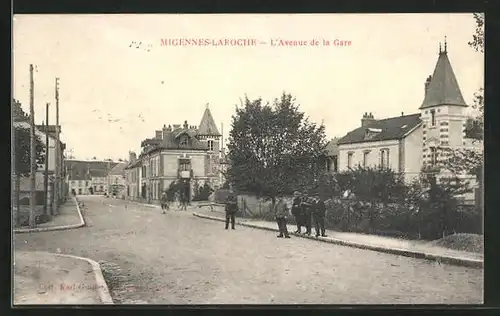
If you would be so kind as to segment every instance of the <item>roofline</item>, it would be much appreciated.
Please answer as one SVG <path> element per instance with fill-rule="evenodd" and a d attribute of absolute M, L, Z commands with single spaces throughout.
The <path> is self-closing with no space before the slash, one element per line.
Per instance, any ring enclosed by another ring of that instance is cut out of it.
<path fill-rule="evenodd" d="M 410 134 L 415 131 L 418 127 L 420 127 L 423 123 L 421 120 L 420 122 L 404 134 L 400 139 L 404 139 L 405 138 Z"/>
<path fill-rule="evenodd" d="M 457 104 L 441 103 L 442 104 L 428 105 L 424 105 L 422 104 L 419 108 L 419 109 L 423 109 L 435 107 L 444 106 L 452 106 L 465 107 L 469 107 L 469 105 L 465 104 Z"/>
<path fill-rule="evenodd" d="M 338 145 L 345 145 L 361 143 L 369 143 L 376 142 L 393 141 L 398 141 L 404 138 L 404 135 L 403 137 L 395 138 L 389 138 L 381 140 L 371 140 L 373 139 L 368 140 L 356 141 L 350 142 L 346 142 L 338 143 Z"/>

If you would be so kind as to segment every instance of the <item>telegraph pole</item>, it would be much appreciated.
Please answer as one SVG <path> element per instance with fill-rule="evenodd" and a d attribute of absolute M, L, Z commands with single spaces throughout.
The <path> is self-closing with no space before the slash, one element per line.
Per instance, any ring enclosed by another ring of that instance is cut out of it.
<path fill-rule="evenodd" d="M 33 66 L 34 65 L 30 64 L 30 137 L 30 165 L 31 169 L 30 176 L 31 191 L 30 200 L 30 204 L 29 223 L 30 227 L 35 227 L 36 201 L 36 173 L 37 169 L 36 158 L 36 151 L 35 130 L 34 107 L 34 85 L 33 70 Z"/>
<path fill-rule="evenodd" d="M 45 128 L 46 142 L 45 163 L 44 185 L 45 198 L 44 199 L 44 214 L 49 215 L 50 215 L 50 211 L 48 208 L 48 184 L 49 154 L 49 107 L 50 103 L 46 103 L 46 119 Z"/>
<path fill-rule="evenodd" d="M 55 89 L 56 111 L 56 133 L 55 156 L 55 179 L 53 192 L 54 196 L 53 211 L 53 215 L 57 215 L 59 201 L 60 187 L 60 147 L 59 132 L 60 134 L 59 127 L 59 78 L 55 77 Z"/>

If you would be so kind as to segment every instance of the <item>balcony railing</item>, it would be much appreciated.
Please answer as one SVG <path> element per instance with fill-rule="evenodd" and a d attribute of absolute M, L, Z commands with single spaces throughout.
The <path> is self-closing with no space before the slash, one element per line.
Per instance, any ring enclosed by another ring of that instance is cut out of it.
<path fill-rule="evenodd" d="M 180 170 L 179 168 L 178 173 L 178 178 L 184 179 L 188 179 L 193 177 L 193 171 L 192 169 L 188 170 Z"/>

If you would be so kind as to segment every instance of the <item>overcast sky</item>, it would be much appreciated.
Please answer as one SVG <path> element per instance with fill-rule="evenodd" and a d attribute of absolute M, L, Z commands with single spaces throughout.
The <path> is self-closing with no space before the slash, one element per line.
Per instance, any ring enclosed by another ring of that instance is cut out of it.
<path fill-rule="evenodd" d="M 198 125 L 207 102 L 218 125 L 224 124 L 224 137 L 227 138 L 234 107 L 246 93 L 250 99 L 261 97 L 271 101 L 285 91 L 293 94 L 310 119 L 318 123 L 324 122 L 328 138 L 340 136 L 357 127 L 364 112 L 372 112 L 377 119 L 417 112 L 423 98 L 425 78 L 433 72 L 438 55 L 439 44 L 447 36 L 448 54 L 466 102 L 472 104 L 473 94 L 483 84 L 483 55 L 475 52 L 466 44 L 471 40 L 475 25 L 472 14 L 401 14 L 395 15 L 341 14 L 321 15 L 16 15 L 13 23 L 14 97 L 22 102 L 24 110 L 29 111 L 29 63 L 37 65 L 35 76 L 35 116 L 38 124 L 45 118 L 45 102 L 54 103 L 54 77 L 60 77 L 60 120 L 63 140 L 76 158 L 127 158 L 129 150 L 139 151 L 141 140 L 152 136 L 165 124 L 182 124 L 186 119 L 190 125 Z M 180 37 L 217 39 L 226 38 L 251 38 L 263 43 L 253 47 L 160 47 L 160 40 Z M 349 40 L 352 44 L 348 47 L 271 47 L 270 39 L 301 40 Z M 142 42 L 147 49 L 129 47 L 131 41 Z M 50 112 L 50 123 L 55 123 L 55 105 Z M 120 121 L 110 123 L 108 119 Z"/>

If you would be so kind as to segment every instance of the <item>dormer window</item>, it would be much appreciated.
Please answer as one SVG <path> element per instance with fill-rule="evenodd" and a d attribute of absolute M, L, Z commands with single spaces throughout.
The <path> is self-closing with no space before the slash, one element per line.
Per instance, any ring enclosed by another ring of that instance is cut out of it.
<path fill-rule="evenodd" d="M 365 139 L 371 139 L 382 131 L 381 129 L 375 128 L 367 128 L 365 131 Z"/>
<path fill-rule="evenodd" d="M 188 138 L 186 136 L 182 136 L 180 139 L 180 145 L 183 146 L 187 146 L 188 144 Z"/>

